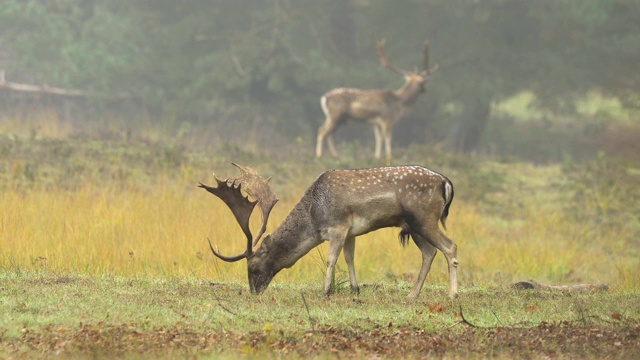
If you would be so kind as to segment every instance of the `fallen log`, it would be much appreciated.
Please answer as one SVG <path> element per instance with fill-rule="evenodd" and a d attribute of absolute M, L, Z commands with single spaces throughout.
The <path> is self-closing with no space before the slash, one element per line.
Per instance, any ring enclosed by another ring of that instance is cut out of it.
<path fill-rule="evenodd" d="M 517 290 L 535 290 L 558 291 L 584 292 L 605 291 L 609 290 L 607 284 L 590 284 L 568 285 L 552 285 L 542 284 L 537 282 L 533 280 L 524 281 L 513 284 L 512 287 Z"/>
<path fill-rule="evenodd" d="M 78 89 L 55 87 L 46 84 L 40 85 L 36 85 L 12 82 L 5 80 L 5 71 L 0 68 L 0 90 L 4 89 L 17 92 L 21 92 L 41 94 L 48 94 L 72 97 L 102 97 L 118 99 L 123 99 L 131 97 L 128 93 L 123 92 L 111 94 L 91 93 Z"/>
<path fill-rule="evenodd" d="M 39 93 L 45 93 L 57 95 L 70 96 L 86 96 L 86 94 L 83 90 L 53 87 L 46 85 L 37 85 L 25 84 L 10 82 L 5 80 L 5 74 L 4 70 L 0 70 L 0 89 L 5 89 L 22 92 Z"/>

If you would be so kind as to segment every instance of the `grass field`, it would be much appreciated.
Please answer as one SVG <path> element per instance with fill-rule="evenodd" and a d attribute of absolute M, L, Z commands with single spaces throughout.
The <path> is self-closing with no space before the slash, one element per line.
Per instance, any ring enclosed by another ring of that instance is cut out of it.
<path fill-rule="evenodd" d="M 443 358 L 541 358 L 636 358 L 640 353 L 640 328 L 637 292 L 565 293 L 517 292 L 506 287 L 465 287 L 459 299 L 449 301 L 445 287 L 428 285 L 418 300 L 407 300 L 408 284 L 390 281 L 371 283 L 363 288 L 360 296 L 352 296 L 346 289 L 326 299 L 317 283 L 309 281 L 293 284 L 276 284 L 260 297 L 249 294 L 246 285 L 238 281 L 210 282 L 194 279 L 158 279 L 109 276 L 65 275 L 11 272 L 0 275 L 1 300 L 0 315 L 0 357 L 51 357 L 56 356 L 90 358 L 134 357 L 155 358 L 191 357 L 236 358 L 292 357 L 421 358 L 429 356 Z"/>
<path fill-rule="evenodd" d="M 583 184 L 562 165 L 536 166 L 520 162 L 504 162 L 446 154 L 426 147 L 412 147 L 399 152 L 395 163 L 420 164 L 444 173 L 455 183 L 456 195 L 448 221 L 448 234 L 458 245 L 461 298 L 450 301 L 446 296 L 447 276 L 444 257 L 439 253 L 419 299 L 412 301 L 405 299 L 420 267 L 420 255 L 414 244 L 402 249 L 397 239 L 398 229 L 385 229 L 358 238 L 356 245 L 356 270 L 363 289 L 361 296 L 350 295 L 345 262 L 340 259 L 336 278 L 338 293 L 328 299 L 322 295 L 326 246 L 313 250 L 290 269 L 280 273 L 262 297 L 249 295 L 244 261 L 234 264 L 218 262 L 208 250 L 207 237 L 226 255 L 242 252 L 244 236 L 223 203 L 197 187 L 198 182 L 212 183 L 212 169 L 220 178 L 237 176 L 231 161 L 256 167 L 264 176 L 273 176 L 272 186 L 281 199 L 274 209 L 268 230 L 273 232 L 318 173 L 330 168 L 378 166 L 371 158 L 357 158 L 312 160 L 311 151 L 247 151 L 232 146 L 216 149 L 132 138 L 80 138 L 68 135 L 72 131 L 59 125 L 60 136 L 0 136 L 0 357 L 65 356 L 81 357 L 138 356 L 294 356 L 423 357 L 428 354 L 449 358 L 490 357 L 632 358 L 640 355 L 640 225 L 631 217 L 638 205 L 615 199 L 630 198 L 637 183 L 637 165 L 629 164 L 626 178 L 610 188 L 591 181 Z M 552 284 L 604 283 L 610 291 L 586 294 L 513 291 L 509 284 L 529 279 Z M 615 211 L 620 202 L 627 208 Z"/>

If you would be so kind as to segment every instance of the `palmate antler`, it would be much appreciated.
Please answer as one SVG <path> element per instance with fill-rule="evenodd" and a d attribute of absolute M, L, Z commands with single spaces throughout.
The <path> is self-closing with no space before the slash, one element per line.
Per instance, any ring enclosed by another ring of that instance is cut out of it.
<path fill-rule="evenodd" d="M 269 179 L 265 180 L 261 179 L 256 171 L 250 168 L 233 163 L 232 164 L 241 170 L 241 175 L 235 179 L 229 179 L 221 180 L 214 175 L 217 187 L 213 187 L 200 183 L 199 187 L 203 188 L 220 199 L 230 208 L 247 239 L 247 248 L 244 253 L 231 257 L 224 256 L 215 251 L 209 240 L 210 249 L 215 256 L 227 262 L 232 262 L 253 256 L 253 248 L 265 232 L 269 215 L 273 207 L 278 200 L 275 194 L 273 193 L 268 184 Z M 257 203 L 259 205 L 262 213 L 262 224 L 257 236 L 254 239 L 249 226 L 249 219 Z M 252 201 L 242 193 L 243 189 L 250 196 L 256 200 Z"/>
<path fill-rule="evenodd" d="M 262 224 L 257 235 L 253 241 L 251 246 L 255 246 L 266 230 L 267 221 L 271 211 L 279 199 L 277 197 L 270 188 L 268 184 L 271 178 L 264 180 L 259 176 L 258 172 L 251 168 L 232 163 L 235 166 L 241 171 L 241 176 L 235 180 L 244 185 L 244 190 L 257 201 L 262 213 Z"/>

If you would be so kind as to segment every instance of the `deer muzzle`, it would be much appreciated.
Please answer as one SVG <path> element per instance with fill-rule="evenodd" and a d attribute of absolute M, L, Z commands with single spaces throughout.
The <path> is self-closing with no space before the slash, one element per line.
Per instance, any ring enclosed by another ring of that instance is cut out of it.
<path fill-rule="evenodd" d="M 275 274 L 270 273 L 259 269 L 253 269 L 249 268 L 248 277 L 250 288 L 251 293 L 258 295 L 262 293 L 268 286 L 273 278 Z"/>

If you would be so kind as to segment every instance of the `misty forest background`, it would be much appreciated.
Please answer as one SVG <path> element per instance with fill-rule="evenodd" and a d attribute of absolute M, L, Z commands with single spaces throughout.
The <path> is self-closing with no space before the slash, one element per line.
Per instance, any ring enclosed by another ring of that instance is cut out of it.
<path fill-rule="evenodd" d="M 375 51 L 376 40 L 387 39 L 387 57 L 400 68 L 422 67 L 422 42 L 430 40 L 430 65 L 440 64 L 412 113 L 396 124 L 394 135 L 394 163 L 416 163 L 442 171 L 455 181 L 457 200 L 475 204 L 480 211 L 509 220 L 530 207 L 530 198 L 543 209 L 558 206 L 576 222 L 590 224 L 597 234 L 620 230 L 636 249 L 640 226 L 640 26 L 640 4 L 635 0 L 548 0 L 532 1 L 498 0 L 435 0 L 391 1 L 355 0 L 182 1 L 0 0 L 0 187 L 21 194 L 23 190 L 77 190 L 89 182 L 104 185 L 110 180 L 152 185 L 166 175 L 178 180 L 175 186 L 191 195 L 196 181 L 205 181 L 210 169 L 219 169 L 233 161 L 255 166 L 267 176 L 274 176 L 275 191 L 293 200 L 320 172 L 333 167 L 365 167 L 385 164 L 372 158 L 374 133 L 369 125 L 349 122 L 337 130 L 336 141 L 343 157 L 313 161 L 317 129 L 324 121 L 319 99 L 326 91 L 340 86 L 396 89 L 402 85 L 402 77 L 381 67 Z"/>
<path fill-rule="evenodd" d="M 411 69 L 422 64 L 421 47 L 424 40 L 431 41 L 431 63 L 441 65 L 413 112 L 396 126 L 394 147 L 401 149 L 411 143 L 431 145 L 449 151 L 518 158 L 539 163 L 590 159 L 602 152 L 638 160 L 640 152 L 638 113 L 640 86 L 640 26 L 640 6 L 635 0 L 490 1 L 376 1 L 364 0 L 284 1 L 82 1 L 78 0 L 38 1 L 3 0 L 0 9 L 0 67 L 7 82 L 82 90 L 87 96 L 60 96 L 8 90 L 0 85 L 0 117 L 23 118 L 47 111 L 63 124 L 72 123 L 77 134 L 98 133 L 113 136 L 142 136 L 143 128 L 155 127 L 211 149 L 234 145 L 267 151 L 296 143 L 296 151 L 312 153 L 317 127 L 324 121 L 318 100 L 323 93 L 338 86 L 366 88 L 399 88 L 402 78 L 380 66 L 375 53 L 375 41 L 386 37 L 388 58 L 401 68 Z M 374 132 L 366 125 L 348 124 L 337 131 L 338 145 L 348 140 L 371 150 Z"/>

